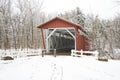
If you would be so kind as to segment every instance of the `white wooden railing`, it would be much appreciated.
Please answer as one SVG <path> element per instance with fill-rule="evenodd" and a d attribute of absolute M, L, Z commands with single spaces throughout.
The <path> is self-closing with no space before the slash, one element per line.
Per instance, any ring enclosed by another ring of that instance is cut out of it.
<path fill-rule="evenodd" d="M 80 51 L 76 50 L 71 50 L 71 56 L 79 56 L 77 57 L 83 56 L 83 53 L 88 54 L 96 55 L 95 56 L 97 59 L 99 52 L 97 51 L 84 51 L 81 49 Z M 81 53 L 79 54 L 76 53 Z"/>
<path fill-rule="evenodd" d="M 7 56 L 9 56 L 15 58 L 28 56 L 33 55 L 41 55 L 42 54 L 42 50 L 40 49 L 11 49 L 7 50 L 0 50 L 0 58 Z"/>

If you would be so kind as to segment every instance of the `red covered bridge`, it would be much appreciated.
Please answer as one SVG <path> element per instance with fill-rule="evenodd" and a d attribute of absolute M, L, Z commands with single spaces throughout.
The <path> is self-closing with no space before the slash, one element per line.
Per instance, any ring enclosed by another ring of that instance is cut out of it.
<path fill-rule="evenodd" d="M 65 50 L 69 50 L 73 49 L 78 50 L 84 49 L 82 50 L 88 50 L 88 40 L 84 35 L 88 34 L 79 26 L 79 25 L 63 19 L 58 17 L 57 17 L 53 18 L 53 19 L 46 22 L 38 26 L 38 28 L 42 29 L 41 30 L 42 36 L 43 45 L 45 50 L 46 49 L 49 52 L 50 49 L 54 49 L 58 50 L 56 49 L 60 50 L 58 49 Z"/>

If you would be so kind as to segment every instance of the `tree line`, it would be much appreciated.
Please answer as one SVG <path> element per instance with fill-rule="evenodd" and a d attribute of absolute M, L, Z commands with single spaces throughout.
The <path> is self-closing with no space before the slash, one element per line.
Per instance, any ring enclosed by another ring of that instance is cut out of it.
<path fill-rule="evenodd" d="M 36 26 L 39 24 L 43 23 L 46 19 L 45 13 L 41 11 L 42 7 L 42 2 L 39 0 L 12 0 L 14 1 L 8 0 L 0 0 L 0 48 L 2 49 L 6 49 L 15 48 L 15 49 L 19 48 L 23 49 L 24 48 L 38 48 L 42 47 L 41 44 L 41 34 L 39 30 L 38 30 Z"/>

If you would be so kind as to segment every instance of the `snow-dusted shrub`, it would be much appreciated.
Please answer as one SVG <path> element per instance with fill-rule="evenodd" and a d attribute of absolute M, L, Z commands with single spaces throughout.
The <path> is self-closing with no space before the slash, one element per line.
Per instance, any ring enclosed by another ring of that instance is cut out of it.
<path fill-rule="evenodd" d="M 99 51 L 98 58 L 99 61 L 108 61 L 108 56 L 106 52 L 106 51 L 100 49 Z"/>
<path fill-rule="evenodd" d="M 7 57 L 3 57 L 2 60 L 13 60 L 15 59 L 9 56 L 5 56 Z"/>
<path fill-rule="evenodd" d="M 120 61 L 120 49 L 114 49 L 113 58 L 115 59 L 119 59 Z"/>
<path fill-rule="evenodd" d="M 108 61 L 108 58 L 109 57 L 105 56 L 100 57 L 99 55 L 98 60 L 101 61 Z"/>

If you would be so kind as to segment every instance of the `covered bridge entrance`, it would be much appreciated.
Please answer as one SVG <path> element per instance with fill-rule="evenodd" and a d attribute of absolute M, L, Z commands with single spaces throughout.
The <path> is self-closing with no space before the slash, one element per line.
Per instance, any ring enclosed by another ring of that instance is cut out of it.
<path fill-rule="evenodd" d="M 53 18 L 53 19 L 38 26 L 38 28 L 42 29 L 41 30 L 42 36 L 42 38 L 44 49 L 46 49 L 48 53 L 51 49 L 56 49 L 57 51 L 61 50 L 64 51 L 68 50 L 71 51 L 71 49 L 79 50 L 84 49 L 82 50 L 87 50 L 88 48 L 88 42 L 86 38 L 87 37 L 85 37 L 81 34 L 86 34 L 86 33 L 79 25 L 68 21 L 58 17 L 57 17 Z"/>

